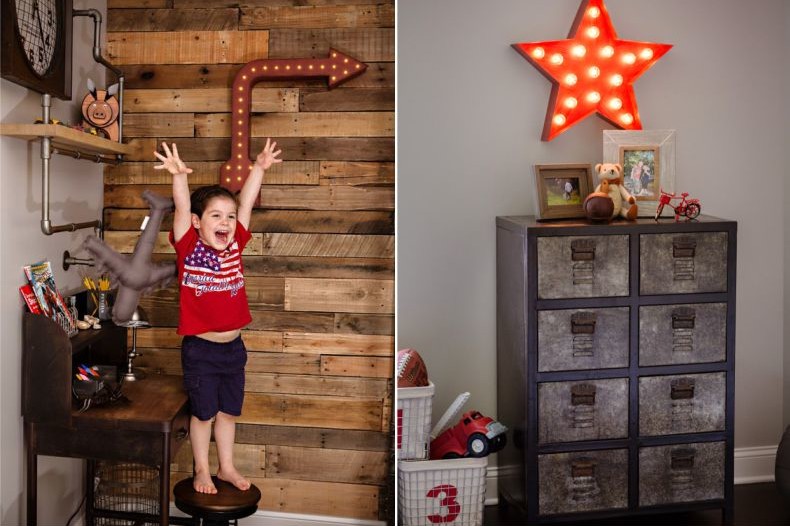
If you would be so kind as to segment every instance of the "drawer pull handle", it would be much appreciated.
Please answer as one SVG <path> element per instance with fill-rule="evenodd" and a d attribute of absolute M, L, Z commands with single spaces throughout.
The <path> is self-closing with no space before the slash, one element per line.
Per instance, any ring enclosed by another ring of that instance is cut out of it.
<path fill-rule="evenodd" d="M 681 236 L 673 239 L 673 257 L 678 258 L 691 258 L 695 257 L 696 241 L 693 237 L 687 236 Z"/>
<path fill-rule="evenodd" d="M 571 405 L 576 406 L 582 405 L 593 406 L 595 405 L 596 386 L 592 384 L 578 384 L 571 387 Z"/>
<path fill-rule="evenodd" d="M 600 495 L 601 491 L 596 479 L 596 462 L 592 458 L 586 457 L 579 457 L 571 460 L 571 491 L 569 496 L 571 503 L 575 505 L 592 503 Z"/>
<path fill-rule="evenodd" d="M 187 428 L 186 428 L 181 427 L 177 432 L 176 430 L 175 436 L 176 440 L 182 440 L 186 438 L 189 434 L 189 432 Z"/>
<path fill-rule="evenodd" d="M 594 239 L 578 239 L 571 242 L 571 250 L 572 252 L 571 257 L 572 261 L 593 261 L 595 257 L 596 244 Z"/>
<path fill-rule="evenodd" d="M 671 451 L 671 469 L 675 470 L 678 469 L 692 469 L 694 465 L 695 450 L 690 448 L 680 448 Z"/>
<path fill-rule="evenodd" d="M 671 490 L 678 496 L 692 489 L 694 485 L 693 482 L 693 473 L 695 453 L 695 449 L 685 448 L 671 450 L 670 457 L 670 468 L 669 473 Z"/>
<path fill-rule="evenodd" d="M 673 310 L 671 315 L 672 317 L 672 329 L 694 329 L 695 325 L 695 320 L 696 314 L 694 309 L 690 307 L 680 307 Z"/>
<path fill-rule="evenodd" d="M 685 378 L 682 378 L 671 381 L 671 400 L 677 400 L 694 399 L 695 382 L 693 379 Z"/>
<path fill-rule="evenodd" d="M 597 318 L 596 313 L 582 311 L 573 314 L 571 317 L 571 330 L 572 334 L 594 334 Z"/>

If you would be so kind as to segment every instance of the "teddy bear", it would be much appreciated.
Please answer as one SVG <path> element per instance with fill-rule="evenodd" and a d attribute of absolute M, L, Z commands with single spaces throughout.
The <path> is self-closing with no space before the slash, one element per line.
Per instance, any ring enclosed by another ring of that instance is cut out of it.
<path fill-rule="evenodd" d="M 600 184 L 596 187 L 595 192 L 601 192 L 607 194 L 612 199 L 613 207 L 611 214 L 613 218 L 619 215 L 629 220 L 636 220 L 638 212 L 638 206 L 634 197 L 628 191 L 623 183 L 622 172 L 623 170 L 621 164 L 606 163 L 602 164 L 596 164 L 595 169 L 597 173 Z"/>

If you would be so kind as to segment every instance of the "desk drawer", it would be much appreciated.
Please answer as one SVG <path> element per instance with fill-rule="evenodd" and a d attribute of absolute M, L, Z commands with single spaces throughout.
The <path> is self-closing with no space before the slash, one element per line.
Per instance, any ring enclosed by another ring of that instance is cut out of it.
<path fill-rule="evenodd" d="M 647 295 L 689 293 L 727 292 L 727 232 L 699 232 L 698 233 L 640 234 L 640 294 Z"/>
<path fill-rule="evenodd" d="M 646 506 L 724 498 L 725 442 L 712 442 L 710 443 L 696 443 L 654 447 L 642 447 L 639 452 L 639 505 Z"/>
<path fill-rule="evenodd" d="M 726 323 L 727 305 L 723 303 L 702 304 L 643 306 L 639 308 L 639 360 L 640 366 L 718 362 L 726 361 Z"/>
<path fill-rule="evenodd" d="M 539 444 L 562 442 L 623 438 L 627 437 L 628 429 L 628 379 L 624 378 L 541 383 L 538 387 Z"/>
<path fill-rule="evenodd" d="M 579 298 L 592 297 L 627 296 L 629 292 L 629 237 L 622 235 L 607 235 L 605 236 L 574 236 L 540 237 L 537 240 L 538 288 L 537 294 L 539 299 Z"/>
<path fill-rule="evenodd" d="M 629 307 L 616 308 L 587 309 L 579 310 L 547 310 L 538 312 L 538 371 L 556 371 L 629 367 Z"/>
<path fill-rule="evenodd" d="M 540 455 L 538 459 L 539 481 L 539 514 L 544 515 L 624 508 L 628 506 L 628 452 L 624 449 L 617 449 Z"/>
<path fill-rule="evenodd" d="M 645 377 L 639 378 L 639 432 L 641 436 L 649 436 L 671 434 L 708 432 L 725 430 L 726 372 L 714 373 Z"/>

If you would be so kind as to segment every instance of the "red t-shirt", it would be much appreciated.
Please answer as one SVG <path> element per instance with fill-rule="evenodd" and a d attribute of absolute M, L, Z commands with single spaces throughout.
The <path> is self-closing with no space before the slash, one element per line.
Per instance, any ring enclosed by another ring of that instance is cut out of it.
<path fill-rule="evenodd" d="M 169 240 L 176 250 L 180 295 L 179 301 L 180 307 L 179 325 L 177 331 L 178 335 L 195 335 L 210 331 L 220 332 L 240 329 L 252 321 L 244 285 L 243 268 L 241 253 L 251 237 L 250 233 L 241 223 L 237 223 L 235 238 L 225 250 L 220 252 L 204 244 L 200 240 L 196 229 L 190 228 L 178 242 L 174 242 L 174 232 L 170 232 Z"/>

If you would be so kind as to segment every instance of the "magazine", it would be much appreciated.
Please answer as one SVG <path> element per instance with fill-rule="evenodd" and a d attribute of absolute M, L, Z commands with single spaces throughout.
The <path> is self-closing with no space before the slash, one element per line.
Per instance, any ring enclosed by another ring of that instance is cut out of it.
<path fill-rule="evenodd" d="M 44 261 L 23 267 L 26 276 L 29 282 L 37 302 L 43 314 L 51 318 L 63 326 L 67 332 L 73 331 L 76 327 L 76 321 L 73 317 L 63 297 L 58 290 L 55 281 L 50 262 Z"/>

